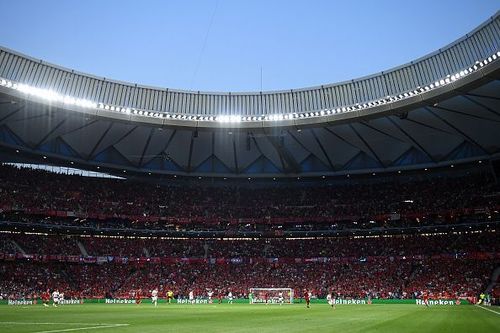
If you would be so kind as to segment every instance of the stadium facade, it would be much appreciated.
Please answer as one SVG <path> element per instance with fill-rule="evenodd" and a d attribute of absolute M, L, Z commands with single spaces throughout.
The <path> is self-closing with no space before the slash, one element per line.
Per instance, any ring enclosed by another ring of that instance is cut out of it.
<path fill-rule="evenodd" d="M 327 176 L 360 173 L 386 172 L 451 165 L 473 161 L 498 158 L 500 150 L 500 14 L 499 12 L 468 34 L 435 52 L 404 65 L 373 75 L 340 83 L 310 88 L 268 92 L 240 93 L 217 93 L 157 88 L 112 80 L 81 73 L 44 62 L 2 47 L 0 51 L 0 143 L 3 162 L 36 162 L 105 170 L 117 174 L 129 173 L 221 177 L 284 177 Z"/>

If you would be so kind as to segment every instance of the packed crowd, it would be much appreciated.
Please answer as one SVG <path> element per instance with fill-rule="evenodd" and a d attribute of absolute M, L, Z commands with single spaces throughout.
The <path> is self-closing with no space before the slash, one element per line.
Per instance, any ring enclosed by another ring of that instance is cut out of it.
<path fill-rule="evenodd" d="M 424 292 L 449 298 L 475 296 L 486 286 L 493 270 L 499 263 L 499 232 L 465 233 L 461 232 L 436 235 L 405 235 L 382 237 L 343 237 L 308 239 L 262 238 L 254 240 L 137 238 L 56 235 L 54 230 L 50 235 L 21 233 L 12 228 L 0 234 L 0 297 L 19 298 L 36 296 L 48 289 L 58 289 L 68 297 L 128 297 L 139 289 L 145 297 L 154 288 L 159 288 L 161 296 L 171 289 L 177 297 L 185 296 L 191 291 L 203 297 L 209 289 L 226 295 L 229 291 L 239 297 L 245 297 L 251 287 L 292 287 L 299 294 L 306 288 L 319 298 L 331 292 L 343 297 L 417 298 Z M 396 182 L 284 187 L 184 186 L 141 183 L 124 180 L 94 179 L 0 166 L 0 220 L 49 225 L 73 225 L 91 228 L 95 231 L 108 227 L 156 229 L 229 230 L 236 228 L 283 230 L 288 229 L 345 228 L 400 227 L 459 223 L 500 219 L 500 194 L 489 174 L 479 174 Z M 97 257 L 127 257 L 122 261 L 85 261 Z M 161 261 L 153 258 L 176 258 L 181 260 Z M 62 262 L 65 256 L 75 256 L 72 260 Z M 140 257 L 152 260 L 127 260 Z"/>
<path fill-rule="evenodd" d="M 495 232 L 442 234 L 434 235 L 395 235 L 384 237 L 347 237 L 308 239 L 285 239 L 281 238 L 244 240 L 218 239 L 172 239 L 150 238 L 125 238 L 58 235 L 35 235 L 19 233 L 0 233 L 0 253 L 11 254 L 19 253 L 37 255 L 117 256 L 122 257 L 168 257 L 191 258 L 309 258 L 326 257 L 349 258 L 372 257 L 417 256 L 430 256 L 436 254 L 444 254 L 458 256 L 470 253 L 500 253 L 500 233 Z"/>
<path fill-rule="evenodd" d="M 251 287 L 293 287 L 298 294 L 305 288 L 320 298 L 332 291 L 342 297 L 403 298 L 419 297 L 422 292 L 429 292 L 439 297 L 473 297 L 486 286 L 495 267 L 500 264 L 499 232 L 461 234 L 378 237 L 350 237 L 315 239 L 208 240 L 204 239 L 181 240 L 177 239 L 139 239 L 54 235 L 0 234 L 0 248 L 7 253 L 18 253 L 22 249 L 24 253 L 50 255 L 76 254 L 83 256 L 82 250 L 93 256 L 158 256 L 177 257 L 183 260 L 165 263 L 129 260 L 125 263 L 108 262 L 100 264 L 52 262 L 28 256 L 12 261 L 0 261 L 0 294 L 4 297 L 30 297 L 48 289 L 59 288 L 69 297 L 126 297 L 141 288 L 145 297 L 151 289 L 158 288 L 162 296 L 170 289 L 179 297 L 186 296 L 192 289 L 197 295 L 205 296 L 208 289 L 226 294 L 230 291 L 238 297 L 245 297 Z M 204 258 L 196 261 L 183 261 L 188 258 Z"/>
<path fill-rule="evenodd" d="M 423 259 L 418 261 L 384 260 L 363 261 L 340 263 L 311 263 L 273 264 L 269 263 L 237 264 L 188 264 L 180 263 L 169 265 L 154 264 L 138 265 L 129 265 L 107 264 L 103 265 L 19 262 L 0 262 L 0 296 L 8 298 L 28 298 L 35 297 L 47 289 L 57 289 L 69 297 L 98 298 L 110 297 L 117 298 L 128 298 L 134 292 L 141 290 L 144 297 L 148 297 L 151 290 L 157 288 L 163 297 L 168 290 L 172 290 L 177 297 L 186 297 L 191 290 L 199 297 L 206 297 L 208 289 L 226 295 L 231 291 L 236 297 L 247 297 L 250 287 L 292 287 L 297 295 L 301 295 L 305 288 L 318 297 L 324 297 L 329 291 L 346 298 L 417 298 L 423 293 L 429 293 L 440 298 L 463 298 L 476 296 L 487 284 L 496 263 L 491 260 L 480 261 L 457 259 Z"/>
<path fill-rule="evenodd" d="M 285 226 L 292 229 L 297 224 L 316 222 L 323 228 L 341 229 L 345 223 L 354 223 L 358 228 L 419 225 L 438 223 L 459 222 L 463 219 L 486 218 L 499 212 L 500 204 L 498 189 L 493 185 L 491 174 L 486 173 L 472 174 L 459 177 L 436 177 L 418 181 L 408 181 L 377 183 L 346 183 L 337 185 L 253 187 L 241 186 L 197 186 L 159 185 L 122 180 L 104 179 L 93 179 L 84 177 L 60 175 L 37 170 L 18 169 L 10 166 L 0 166 L 0 207 L 3 211 L 4 219 L 57 224 L 73 223 L 77 225 L 100 227 L 119 226 L 133 228 L 146 228 L 157 229 L 189 224 L 190 229 L 204 228 L 227 229 L 231 224 L 235 228 L 258 228 L 255 224 L 264 224 L 271 221 L 275 224 L 298 221 Z"/>

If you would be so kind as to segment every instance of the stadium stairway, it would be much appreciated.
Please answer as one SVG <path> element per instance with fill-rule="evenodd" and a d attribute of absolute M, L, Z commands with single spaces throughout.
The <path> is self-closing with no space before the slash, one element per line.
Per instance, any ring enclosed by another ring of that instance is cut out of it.
<path fill-rule="evenodd" d="M 495 286 L 500 276 L 500 266 L 499 266 L 495 268 L 491 276 L 490 282 L 487 287 L 485 291 L 486 294 L 490 294 L 493 289 Z"/>
<path fill-rule="evenodd" d="M 209 246 L 206 241 L 203 245 L 204 254 L 203 258 L 206 259 L 208 258 L 209 250 Z"/>
<path fill-rule="evenodd" d="M 83 244 L 79 240 L 75 240 L 80 251 L 83 256 L 88 257 L 89 255 L 86 249 Z"/>
<path fill-rule="evenodd" d="M 404 287 L 405 287 L 412 281 L 416 278 L 421 268 L 421 265 L 417 263 L 414 263 L 412 266 L 410 274 L 408 278 L 409 279 L 406 279 L 404 283 Z"/>
<path fill-rule="evenodd" d="M 150 256 L 149 250 L 145 247 L 143 247 L 143 253 L 145 256 L 145 257 L 149 258 Z"/>
<path fill-rule="evenodd" d="M 128 282 L 133 279 L 137 277 L 136 276 L 140 274 L 140 270 L 131 270 L 130 272 L 129 270 L 128 276 L 124 279 L 122 281 L 112 292 L 116 292 L 122 290 L 123 287 L 128 285 Z M 128 293 L 128 290 L 127 291 Z"/>
<path fill-rule="evenodd" d="M 267 244 L 264 246 L 263 253 L 264 257 L 267 257 L 270 250 L 272 248 L 271 245 Z"/>
<path fill-rule="evenodd" d="M 12 240 L 10 240 L 11 242 L 14 246 L 21 254 L 25 255 L 27 254 L 24 250 L 16 241 Z"/>
<path fill-rule="evenodd" d="M 61 277 L 62 276 L 63 276 L 68 284 L 75 290 L 79 289 L 78 288 L 78 284 L 77 277 L 74 276 L 66 271 L 66 268 L 64 268 L 60 270 Z"/>

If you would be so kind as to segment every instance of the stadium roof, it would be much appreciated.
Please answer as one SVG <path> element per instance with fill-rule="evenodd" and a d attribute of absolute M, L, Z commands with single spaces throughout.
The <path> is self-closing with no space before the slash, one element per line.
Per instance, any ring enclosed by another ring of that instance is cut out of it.
<path fill-rule="evenodd" d="M 251 93 L 210 93 L 156 88 L 115 81 L 80 73 L 25 56 L 5 48 L 0 48 L 0 145 L 7 151 L 18 151 L 23 156 L 37 157 L 61 164 L 73 163 L 91 168 L 104 167 L 119 171 L 206 176 L 262 177 L 331 175 L 347 173 L 364 173 L 428 167 L 496 157 L 500 148 L 500 60 L 500 15 L 498 11 L 493 17 L 470 33 L 440 50 L 404 65 L 370 76 L 336 84 L 295 90 Z"/>

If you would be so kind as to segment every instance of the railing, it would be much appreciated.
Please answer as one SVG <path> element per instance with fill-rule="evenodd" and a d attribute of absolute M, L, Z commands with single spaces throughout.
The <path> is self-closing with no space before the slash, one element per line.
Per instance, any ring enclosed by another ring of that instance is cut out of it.
<path fill-rule="evenodd" d="M 0 231 L 16 233 L 20 232 L 74 235 L 83 235 L 88 236 L 92 235 L 120 237 L 155 237 L 178 238 L 277 238 L 285 237 L 308 238 L 363 236 L 411 235 L 420 234 L 439 234 L 457 232 L 472 232 L 494 230 L 500 226 L 500 220 L 495 219 L 481 222 L 472 220 L 459 223 L 431 224 L 419 226 L 393 227 L 354 228 L 350 227 L 343 229 L 307 230 L 218 230 L 189 230 L 132 228 L 116 227 L 105 227 L 101 228 L 73 225 L 36 223 L 30 222 L 22 222 L 0 221 Z"/>

